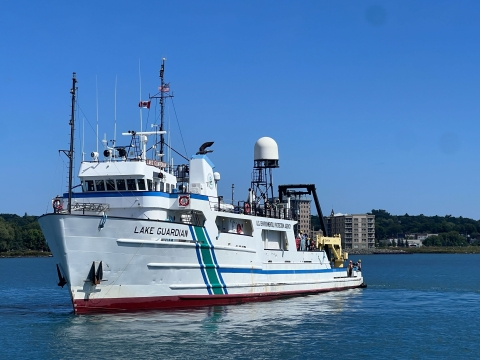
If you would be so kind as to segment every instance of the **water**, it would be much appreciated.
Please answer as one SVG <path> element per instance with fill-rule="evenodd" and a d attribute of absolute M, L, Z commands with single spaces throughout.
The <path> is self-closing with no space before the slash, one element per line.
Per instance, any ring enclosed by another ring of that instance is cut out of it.
<path fill-rule="evenodd" d="M 0 259 L 0 359 L 83 359 L 87 358 L 144 359 L 208 359 L 212 358 L 285 359 L 339 358 L 372 359 L 480 359 L 480 273 L 480 255 L 459 254 L 441 255 L 378 255 L 362 256 L 363 269 L 368 288 L 260 303 L 176 311 L 161 311 L 144 313 L 73 316 L 68 290 L 57 287 L 55 258 L 15 259 Z"/>

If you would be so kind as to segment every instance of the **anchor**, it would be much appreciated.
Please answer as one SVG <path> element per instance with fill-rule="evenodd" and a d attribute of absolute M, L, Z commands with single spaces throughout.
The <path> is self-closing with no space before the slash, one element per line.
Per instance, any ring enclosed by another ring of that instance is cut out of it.
<path fill-rule="evenodd" d="M 94 286 L 100 284 L 103 279 L 103 262 L 93 261 L 93 262 L 88 275 L 88 280 L 90 280 Z"/>
<path fill-rule="evenodd" d="M 59 281 L 57 284 L 57 285 L 62 287 L 63 288 L 66 283 L 67 285 L 67 280 L 65 278 L 62 274 L 60 268 L 58 264 L 56 264 L 57 269 L 57 273 Z"/>

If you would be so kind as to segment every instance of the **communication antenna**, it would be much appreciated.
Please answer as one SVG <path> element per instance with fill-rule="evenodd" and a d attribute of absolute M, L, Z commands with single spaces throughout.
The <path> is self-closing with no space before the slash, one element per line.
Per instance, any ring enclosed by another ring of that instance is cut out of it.
<path fill-rule="evenodd" d="M 96 151 L 98 154 L 98 77 L 96 74 Z"/>
<path fill-rule="evenodd" d="M 116 143 L 116 120 L 117 122 L 116 114 L 117 110 L 116 106 L 117 94 L 117 74 L 116 76 L 115 85 L 114 102 L 114 132 L 113 147 L 115 147 Z"/>
<path fill-rule="evenodd" d="M 167 142 L 168 146 L 168 159 L 172 161 L 172 172 L 173 170 L 173 161 L 171 153 L 171 142 L 170 133 L 171 129 L 170 122 L 170 112 L 168 112 L 168 138 Z"/>
<path fill-rule="evenodd" d="M 84 123 L 85 119 L 83 116 L 82 125 L 82 162 L 84 162 L 84 154 L 85 156 L 84 148 L 85 144 L 84 137 Z"/>
<path fill-rule="evenodd" d="M 140 62 L 140 58 L 139 61 L 139 78 L 140 96 L 140 100 L 139 98 L 140 103 L 142 102 L 141 89 L 142 91 L 141 80 L 141 73 Z M 143 131 L 142 125 L 143 127 L 142 120 L 142 107 L 140 107 L 140 131 Z"/>

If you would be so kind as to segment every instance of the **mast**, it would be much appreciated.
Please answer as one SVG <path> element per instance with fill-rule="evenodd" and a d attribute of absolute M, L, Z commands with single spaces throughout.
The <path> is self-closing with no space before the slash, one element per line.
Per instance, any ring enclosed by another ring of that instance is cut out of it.
<path fill-rule="evenodd" d="M 159 71 L 160 77 L 160 85 L 158 89 L 160 94 L 161 95 L 149 96 L 149 99 L 158 98 L 160 102 L 160 127 L 159 131 L 160 135 L 160 152 L 159 152 L 163 162 L 165 140 L 164 137 L 164 113 L 165 99 L 173 97 L 173 94 L 170 94 L 170 83 L 165 83 L 164 78 L 164 74 L 165 64 L 166 58 L 162 58 L 162 62 L 160 72 Z"/>
<path fill-rule="evenodd" d="M 75 109 L 76 87 L 77 80 L 76 80 L 76 72 L 73 72 L 72 81 L 72 87 L 70 91 L 72 103 L 71 106 L 70 132 L 70 148 L 68 153 L 69 163 L 69 176 L 68 197 L 68 213 L 71 214 L 72 196 L 73 167 L 74 143 L 74 131 Z"/>
<path fill-rule="evenodd" d="M 164 147 L 164 135 L 162 132 L 164 129 L 164 98 L 165 100 L 164 91 L 164 74 L 165 58 L 162 58 L 162 62 L 160 72 L 160 79 L 161 83 L 160 90 L 160 133 L 161 131 L 160 140 L 160 154 L 162 155 L 162 159 L 163 161 Z"/>

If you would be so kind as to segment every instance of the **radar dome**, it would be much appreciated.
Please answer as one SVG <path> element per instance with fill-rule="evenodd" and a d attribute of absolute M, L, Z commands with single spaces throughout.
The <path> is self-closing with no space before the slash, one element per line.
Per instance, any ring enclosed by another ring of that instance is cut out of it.
<path fill-rule="evenodd" d="M 254 150 L 254 160 L 279 160 L 278 150 L 278 146 L 274 139 L 267 137 L 262 137 L 255 143 Z"/>
<path fill-rule="evenodd" d="M 275 168 L 279 167 L 278 162 L 279 157 L 278 154 L 278 147 L 276 141 L 269 137 L 262 137 L 255 143 L 254 150 L 254 168 Z"/>

